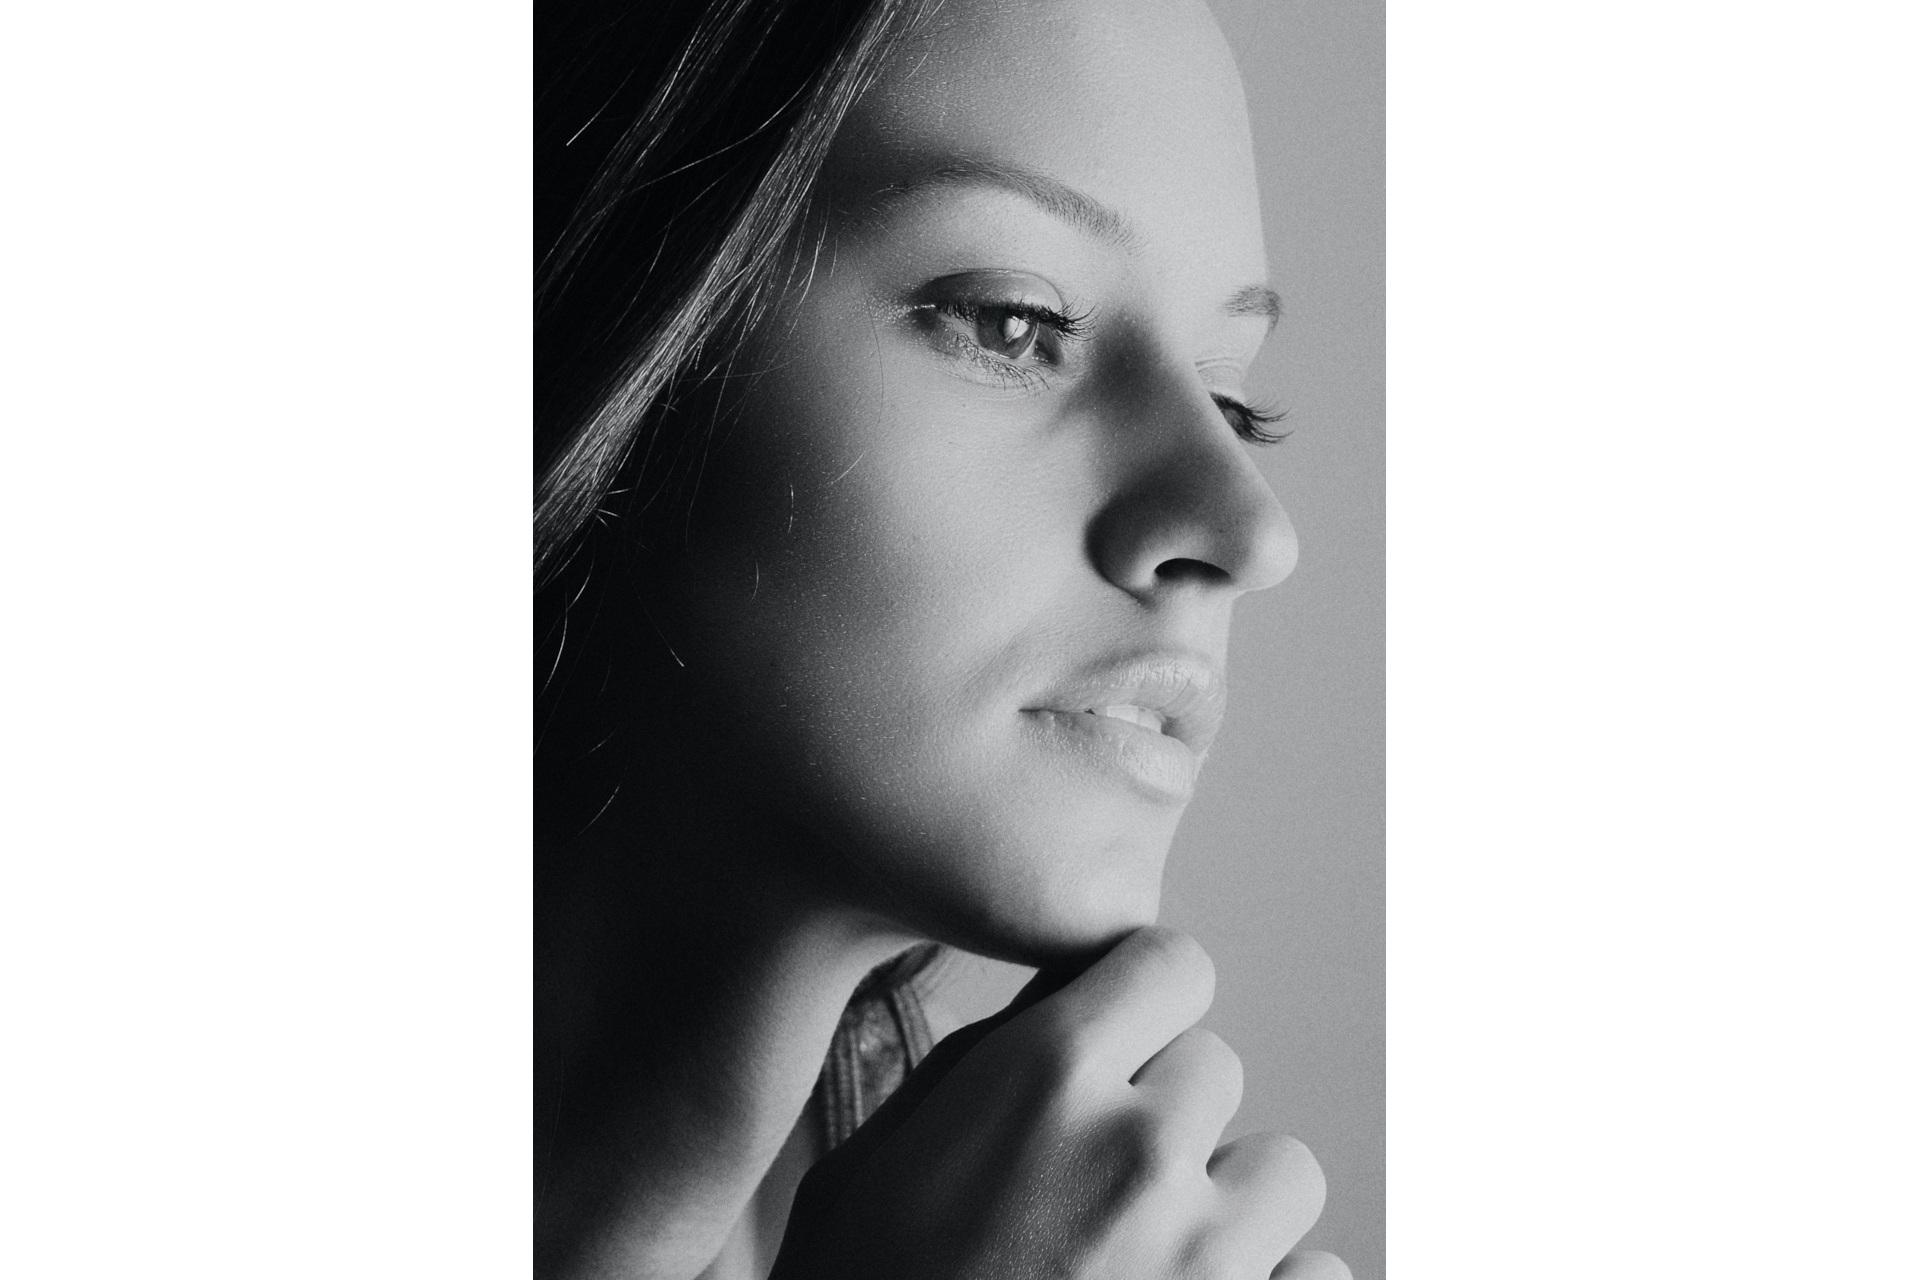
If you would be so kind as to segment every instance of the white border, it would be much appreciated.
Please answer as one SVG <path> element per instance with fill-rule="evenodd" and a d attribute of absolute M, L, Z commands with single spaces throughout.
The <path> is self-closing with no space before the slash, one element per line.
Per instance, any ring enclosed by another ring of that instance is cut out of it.
<path fill-rule="evenodd" d="M 0 24 L 0 117 L 5 134 L 4 524 L 10 592 L 0 893 L 0 970 L 5 976 L 0 1272 L 10 1275 L 523 1276 L 530 1260 L 528 800 L 529 14 L 519 4 L 11 6 Z"/>
<path fill-rule="evenodd" d="M 1903 5 L 1799 7 L 1688 3 L 1569 6 L 1396 4 L 1389 11 L 1389 1266 L 1401 1277 L 1858 1276 L 1911 1273 L 1916 1125 L 1916 656 L 1915 486 L 1920 477 L 1916 397 L 1916 20 Z"/>
<path fill-rule="evenodd" d="M 1905 6 L 1394 6 L 1391 15 L 1391 1251 L 1403 1276 L 1882 1275 L 1911 1268 L 1915 852 L 1914 389 L 1914 20 Z M 517 8 L 382 3 L 303 10 L 205 5 L 10 12 L 0 43 L 8 164 L 4 527 L 12 598 L 0 954 L 6 975 L 5 1268 L 10 1274 L 522 1275 L 527 1260 L 526 475 L 527 14 Z"/>

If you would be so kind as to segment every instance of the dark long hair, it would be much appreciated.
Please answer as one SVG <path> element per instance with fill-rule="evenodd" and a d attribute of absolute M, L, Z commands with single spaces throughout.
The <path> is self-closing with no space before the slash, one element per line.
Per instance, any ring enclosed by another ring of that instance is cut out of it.
<path fill-rule="evenodd" d="M 578 829 L 572 810 L 601 803 L 617 784 L 619 749 L 584 758 L 625 728 L 621 690 L 632 692 L 634 653 L 660 648 L 630 575 L 647 515 L 691 501 L 711 416 L 691 409 L 725 371 L 729 355 L 798 271 L 810 197 L 834 134 L 897 40 L 925 8 L 921 0 L 634 0 L 626 4 L 546 0 L 536 16 L 535 494 L 537 815 Z"/>
<path fill-rule="evenodd" d="M 536 575 L 550 579 L 618 483 L 676 470 L 667 421 L 681 395 L 723 365 L 729 340 L 756 320 L 797 261 L 796 242 L 814 182 L 836 130 L 919 5 L 912 0 L 656 0 L 641 4 L 548 3 L 539 12 L 536 120 Z"/>

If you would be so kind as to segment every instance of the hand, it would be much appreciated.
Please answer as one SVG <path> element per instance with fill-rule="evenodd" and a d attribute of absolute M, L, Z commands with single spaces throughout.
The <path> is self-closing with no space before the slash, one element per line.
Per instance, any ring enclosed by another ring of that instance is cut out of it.
<path fill-rule="evenodd" d="M 1288 1252 L 1318 1217 L 1326 1190 L 1318 1164 L 1302 1143 L 1261 1133 L 1216 1145 L 1241 1098 L 1240 1061 L 1217 1036 L 1193 1026 L 1212 1001 L 1213 965 L 1195 941 L 1172 930 L 1144 927 L 1069 983 L 1043 971 L 1007 1011 L 950 1035 L 866 1125 L 807 1175 L 799 1191 L 773 1280 L 1019 1280 L 1037 1276 L 1116 1280 L 1180 1278 L 1343 1280 L 1349 1273 L 1331 1254 Z"/>

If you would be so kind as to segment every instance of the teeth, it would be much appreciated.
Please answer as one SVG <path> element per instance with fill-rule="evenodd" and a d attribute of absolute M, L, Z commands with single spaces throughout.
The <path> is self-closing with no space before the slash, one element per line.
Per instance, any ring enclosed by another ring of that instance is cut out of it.
<path fill-rule="evenodd" d="M 1157 712 L 1134 705 L 1118 705 L 1112 706 L 1089 708 L 1090 714 L 1119 719 L 1141 726 L 1157 733 L 1163 731 L 1165 718 Z"/>

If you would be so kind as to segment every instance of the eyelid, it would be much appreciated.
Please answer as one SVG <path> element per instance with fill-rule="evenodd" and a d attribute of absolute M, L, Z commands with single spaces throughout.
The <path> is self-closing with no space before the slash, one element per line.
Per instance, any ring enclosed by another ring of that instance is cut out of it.
<path fill-rule="evenodd" d="M 917 306 L 946 302 L 966 301 L 979 305 L 1000 305 L 1010 302 L 1026 303 L 1061 312 L 1068 310 L 1060 291 L 1044 278 L 1028 272 L 999 269 L 977 269 L 947 275 L 929 282 L 916 291 L 910 302 Z"/>
<path fill-rule="evenodd" d="M 943 310 L 969 319 L 983 309 L 999 309 L 1049 328 L 1061 339 L 1073 340 L 1083 336 L 1090 312 L 1074 309 L 1046 279 L 1026 272 L 997 270 L 979 270 L 951 274 L 931 282 L 916 291 L 902 310 L 902 315 Z"/>
<path fill-rule="evenodd" d="M 976 319 L 981 310 L 996 310 L 1046 326 L 1062 337 L 1070 339 L 1081 336 L 1085 325 L 1086 313 L 1067 313 L 1044 304 L 1009 298 L 984 298 L 980 299 L 950 299 L 922 304 L 912 310 L 945 310 L 966 319 Z"/>

